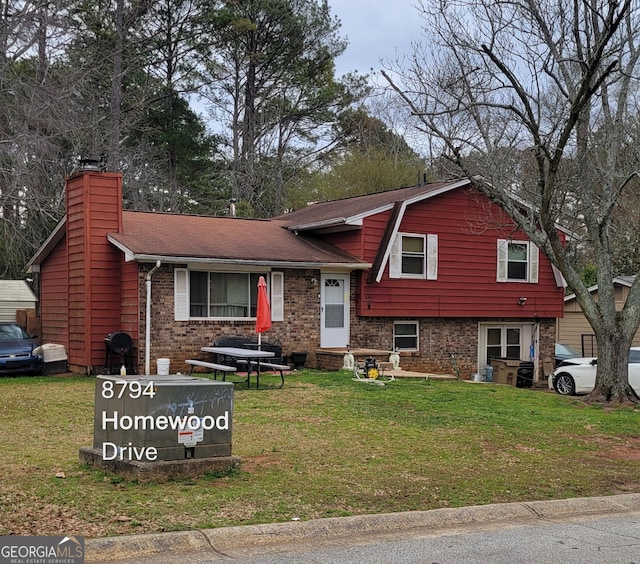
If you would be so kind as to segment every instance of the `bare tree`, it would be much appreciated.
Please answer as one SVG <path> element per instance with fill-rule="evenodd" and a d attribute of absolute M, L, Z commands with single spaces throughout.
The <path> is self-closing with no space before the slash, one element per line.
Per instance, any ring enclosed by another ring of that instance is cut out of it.
<path fill-rule="evenodd" d="M 22 277 L 24 264 L 63 214 L 63 177 L 70 172 L 72 164 L 69 156 L 74 154 L 79 130 L 77 116 L 81 115 L 70 94 L 76 81 L 69 69 L 63 70 L 54 62 L 64 50 L 68 36 L 69 3 L 64 0 L 50 2 L 6 0 L 0 3 L 0 277 Z"/>
<path fill-rule="evenodd" d="M 596 386 L 587 401 L 617 403 L 638 402 L 637 396 L 628 383 L 628 350 L 640 323 L 640 276 L 634 282 L 622 311 L 616 311 L 613 281 L 614 273 L 613 248 L 628 233 L 620 229 L 628 222 L 626 203 L 633 200 L 638 189 L 637 174 L 639 160 L 634 140 L 638 90 L 638 58 L 640 54 L 640 4 L 631 0 L 442 0 L 419 4 L 430 43 L 415 46 L 411 58 L 384 75 L 412 113 L 418 126 L 439 153 L 431 156 L 451 162 L 461 173 L 473 178 L 480 189 L 507 212 L 560 271 L 576 297 L 595 333 L 599 352 Z M 582 281 L 569 249 L 558 229 L 559 224 L 572 228 L 597 265 L 597 302 Z"/>

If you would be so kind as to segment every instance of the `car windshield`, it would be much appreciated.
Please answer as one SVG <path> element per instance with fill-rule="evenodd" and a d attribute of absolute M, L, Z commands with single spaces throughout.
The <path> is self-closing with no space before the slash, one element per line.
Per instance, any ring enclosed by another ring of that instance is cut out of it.
<path fill-rule="evenodd" d="M 580 356 L 580 353 L 574 349 L 570 346 L 562 343 L 556 343 L 555 348 L 556 355 L 571 355 Z"/>
<path fill-rule="evenodd" d="M 4 340 L 27 339 L 28 336 L 20 326 L 16 325 L 0 325 L 0 340 Z"/>

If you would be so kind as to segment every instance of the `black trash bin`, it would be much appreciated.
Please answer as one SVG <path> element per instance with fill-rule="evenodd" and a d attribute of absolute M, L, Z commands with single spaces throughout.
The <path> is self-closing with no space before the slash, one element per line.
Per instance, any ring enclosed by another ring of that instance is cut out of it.
<path fill-rule="evenodd" d="M 517 374 L 516 387 L 523 388 L 528 387 L 532 387 L 533 383 L 534 373 L 534 363 L 530 361 L 521 361 L 518 369 Z"/>

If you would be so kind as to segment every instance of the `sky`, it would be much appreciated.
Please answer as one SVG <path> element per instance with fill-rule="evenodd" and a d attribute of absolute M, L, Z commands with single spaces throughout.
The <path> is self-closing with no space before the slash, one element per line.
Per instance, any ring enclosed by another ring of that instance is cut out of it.
<path fill-rule="evenodd" d="M 340 36 L 347 38 L 349 44 L 345 52 L 336 62 L 336 75 L 340 76 L 351 71 L 357 71 L 362 75 L 381 68 L 380 60 L 393 59 L 397 56 L 408 55 L 412 52 L 411 42 L 421 40 L 421 27 L 423 22 L 413 0 L 329 0 L 330 11 L 342 21 Z"/>

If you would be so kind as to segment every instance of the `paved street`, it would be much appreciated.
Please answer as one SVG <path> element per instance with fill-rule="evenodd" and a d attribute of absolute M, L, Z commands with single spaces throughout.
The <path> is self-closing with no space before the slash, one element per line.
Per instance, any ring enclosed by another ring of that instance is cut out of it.
<path fill-rule="evenodd" d="M 241 564 L 343 564 L 368 563 L 402 564 L 409 563 L 442 564 L 557 564 L 639 564 L 640 558 L 640 493 L 603 498 L 481 506 L 443 512 L 439 510 L 382 516 L 331 519 L 297 524 L 287 523 L 151 536 L 147 545 L 134 537 L 124 540 L 119 552 L 105 544 L 105 554 L 110 553 L 113 559 L 97 559 L 94 545 L 93 558 L 87 557 L 87 562 L 153 564 L 205 564 L 232 561 Z"/>
<path fill-rule="evenodd" d="M 353 539 L 336 547 L 289 547 L 285 552 L 260 556 L 256 555 L 230 559 L 239 564 L 292 564 L 296 563 L 323 564 L 357 564 L 405 564 L 414 563 L 437 564 L 605 564 L 628 564 L 640 562 L 640 513 L 632 516 L 599 518 L 567 523 L 554 523 L 502 528 L 498 530 L 480 531 L 476 530 L 449 532 L 436 536 L 424 536 L 426 532 L 419 532 L 409 535 L 394 535 L 395 538 L 375 538 L 367 539 L 371 544 L 361 544 L 363 539 Z M 213 558 L 209 557 L 188 561 L 194 564 L 204 564 L 229 560 L 223 557 Z"/>

